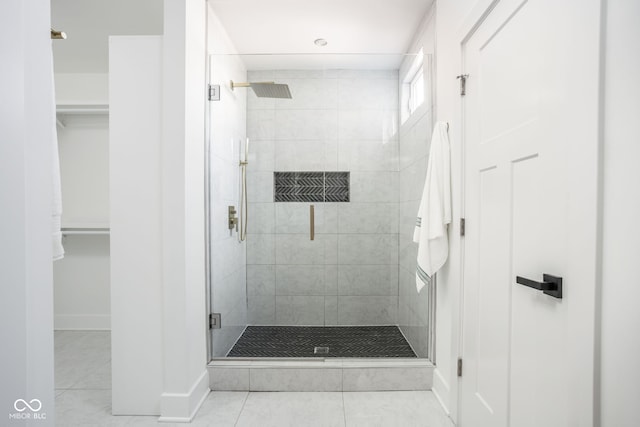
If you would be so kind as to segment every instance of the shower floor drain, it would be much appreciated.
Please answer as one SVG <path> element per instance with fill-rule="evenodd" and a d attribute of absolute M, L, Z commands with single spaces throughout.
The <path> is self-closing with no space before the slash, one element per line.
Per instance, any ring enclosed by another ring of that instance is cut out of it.
<path fill-rule="evenodd" d="M 329 352 L 329 347 L 314 347 L 314 354 L 328 354 Z"/>

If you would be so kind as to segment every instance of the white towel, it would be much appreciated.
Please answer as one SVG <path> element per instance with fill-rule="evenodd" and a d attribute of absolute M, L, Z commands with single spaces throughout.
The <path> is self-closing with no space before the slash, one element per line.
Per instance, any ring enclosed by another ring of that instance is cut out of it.
<path fill-rule="evenodd" d="M 451 222 L 451 194 L 450 171 L 450 148 L 448 135 L 447 124 L 439 121 L 435 125 L 431 143 L 426 178 L 414 232 L 413 240 L 419 244 L 418 250 L 416 276 L 416 285 L 418 292 L 429 283 L 431 276 L 444 265 L 448 256 L 448 240 L 447 227 Z"/>
<path fill-rule="evenodd" d="M 52 184 L 53 188 L 52 197 L 52 257 L 54 261 L 64 258 L 64 249 L 62 245 L 61 220 L 62 210 L 61 185 L 60 168 L 58 147 L 56 121 L 56 109 L 54 83 L 54 79 L 53 58 L 52 59 L 51 71 L 52 85 L 51 97 L 52 131 Z"/>

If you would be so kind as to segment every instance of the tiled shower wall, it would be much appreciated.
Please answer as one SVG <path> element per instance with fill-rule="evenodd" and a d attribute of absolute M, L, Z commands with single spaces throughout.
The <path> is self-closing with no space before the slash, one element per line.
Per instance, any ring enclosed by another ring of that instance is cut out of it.
<path fill-rule="evenodd" d="M 398 324 L 398 76 L 396 71 L 364 71 L 342 70 L 312 71 L 282 70 L 248 72 L 249 81 L 274 81 L 288 84 L 294 98 L 290 100 L 258 98 L 250 91 L 248 95 L 247 135 L 251 140 L 248 171 L 249 222 L 247 244 L 247 286 L 249 323 L 256 325 L 353 325 Z M 274 203 L 274 171 L 350 171 L 350 201 L 338 203 L 315 203 L 315 239 L 310 241 L 309 203 L 283 202 Z"/>
<path fill-rule="evenodd" d="M 399 178 L 400 186 L 399 196 L 400 200 L 399 254 L 399 326 L 419 357 L 428 357 L 428 330 L 431 311 L 429 296 L 430 286 L 424 287 L 419 294 L 416 287 L 417 244 L 413 242 L 413 234 L 418 210 L 425 182 L 432 127 L 432 109 L 423 108 L 417 115 L 413 116 L 401 127 L 400 138 L 400 174 Z"/>

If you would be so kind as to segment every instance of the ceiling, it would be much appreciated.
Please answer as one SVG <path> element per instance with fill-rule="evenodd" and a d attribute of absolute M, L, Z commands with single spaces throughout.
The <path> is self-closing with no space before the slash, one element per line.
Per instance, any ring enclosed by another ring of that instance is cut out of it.
<path fill-rule="evenodd" d="M 310 54 L 278 56 L 282 68 L 293 68 L 335 67 L 356 68 L 364 66 L 371 68 L 393 68 L 398 66 L 400 54 L 406 52 L 414 34 L 434 0 L 208 0 L 211 6 L 227 31 L 237 50 L 242 54 L 259 54 L 243 57 L 249 69 L 274 68 L 274 58 L 267 54 Z M 108 69 L 108 35 L 140 35 L 163 34 L 163 0 L 51 0 L 53 28 L 67 32 L 68 40 L 53 43 L 56 73 L 106 73 Z M 322 37 L 329 43 L 324 47 L 318 47 L 312 42 Z"/>

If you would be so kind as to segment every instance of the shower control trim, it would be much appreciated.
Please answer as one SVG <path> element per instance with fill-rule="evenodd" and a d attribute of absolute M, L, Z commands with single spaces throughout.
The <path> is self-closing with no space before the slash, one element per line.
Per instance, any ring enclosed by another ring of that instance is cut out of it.
<path fill-rule="evenodd" d="M 237 231 L 238 221 L 237 212 L 235 206 L 228 206 L 228 226 L 229 230 L 233 230 L 235 227 Z"/>

